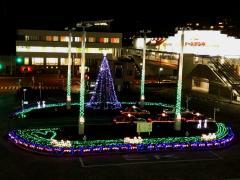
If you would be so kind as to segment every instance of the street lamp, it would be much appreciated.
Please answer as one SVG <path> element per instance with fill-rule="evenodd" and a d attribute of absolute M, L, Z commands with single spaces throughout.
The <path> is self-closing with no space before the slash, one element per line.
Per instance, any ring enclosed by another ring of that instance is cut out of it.
<path fill-rule="evenodd" d="M 189 102 L 191 99 L 191 97 L 190 96 L 186 96 L 186 111 L 189 111 Z"/>
<path fill-rule="evenodd" d="M 184 30 L 189 30 L 188 26 L 187 28 L 184 27 L 179 29 L 181 32 L 181 43 L 180 56 L 178 68 L 178 74 L 177 91 L 176 105 L 175 112 L 175 121 L 174 126 L 175 130 L 180 131 L 181 129 L 181 106 L 182 90 L 182 80 L 183 64 L 183 60 L 184 44 Z"/>
<path fill-rule="evenodd" d="M 71 107 L 71 67 L 72 63 L 71 54 L 71 45 L 72 35 L 72 31 L 73 31 L 77 28 L 73 27 L 72 28 L 66 27 L 65 30 L 69 31 L 68 47 L 68 64 L 67 79 L 67 98 L 66 105 L 67 109 L 70 109 Z"/>
<path fill-rule="evenodd" d="M 147 33 L 151 33 L 151 31 L 149 30 L 142 30 L 139 32 L 144 34 L 144 38 L 143 51 L 143 60 L 142 67 L 141 82 L 141 91 L 140 98 L 140 102 L 144 102 L 145 98 L 144 90 L 145 78 L 145 66 L 146 50 L 146 40 L 147 36 L 146 35 Z"/>
<path fill-rule="evenodd" d="M 220 108 L 214 108 L 214 120 L 215 122 L 216 112 L 218 112 L 220 111 Z"/>
<path fill-rule="evenodd" d="M 39 94 L 40 104 L 41 102 L 42 97 L 41 88 L 41 82 L 39 82 Z"/>
<path fill-rule="evenodd" d="M 160 78 L 161 75 L 161 71 L 162 73 L 163 69 L 161 66 L 159 69 L 159 83 L 160 81 L 161 76 Z"/>
<path fill-rule="evenodd" d="M 24 94 L 23 100 L 25 103 L 25 94 L 27 90 L 25 87 L 23 90 Z"/>

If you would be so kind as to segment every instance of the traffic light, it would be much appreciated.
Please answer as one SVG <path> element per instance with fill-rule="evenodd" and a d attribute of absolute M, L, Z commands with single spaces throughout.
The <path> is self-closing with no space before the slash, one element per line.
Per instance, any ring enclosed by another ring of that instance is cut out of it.
<path fill-rule="evenodd" d="M 0 64 L 0 72 L 3 68 L 3 64 Z"/>
<path fill-rule="evenodd" d="M 16 63 L 19 64 L 23 64 L 23 58 L 21 57 L 17 57 L 16 59 Z"/>

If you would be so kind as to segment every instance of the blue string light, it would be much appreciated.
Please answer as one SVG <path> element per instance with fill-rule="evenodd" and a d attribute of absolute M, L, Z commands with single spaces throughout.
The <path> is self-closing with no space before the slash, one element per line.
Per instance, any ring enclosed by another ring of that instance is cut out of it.
<path fill-rule="evenodd" d="M 121 103 L 118 101 L 114 87 L 113 81 L 109 67 L 108 61 L 106 57 L 107 56 L 104 56 L 102 61 L 96 84 L 93 95 L 92 96 L 90 100 L 87 104 L 88 109 L 89 108 L 96 109 L 121 109 Z"/>

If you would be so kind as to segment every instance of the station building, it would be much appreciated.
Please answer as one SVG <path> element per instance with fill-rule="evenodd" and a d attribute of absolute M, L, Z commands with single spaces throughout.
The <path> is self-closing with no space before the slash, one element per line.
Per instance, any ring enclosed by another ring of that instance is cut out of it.
<path fill-rule="evenodd" d="M 22 60 L 21 66 L 17 67 L 17 71 L 21 72 L 30 73 L 51 73 L 66 74 L 67 67 L 68 63 L 68 53 L 69 31 L 37 30 L 17 29 L 16 52 L 16 58 Z M 103 56 L 103 52 L 107 52 L 107 57 L 110 61 L 112 60 L 116 60 L 120 53 L 122 46 L 122 33 L 102 32 L 86 32 L 86 46 L 85 50 L 86 56 L 86 63 L 87 71 L 91 70 L 92 71 L 98 70 L 98 67 L 101 61 Z M 73 69 L 73 73 L 78 75 L 81 62 L 82 42 L 82 32 L 74 31 L 73 30 L 71 40 L 72 63 Z"/>

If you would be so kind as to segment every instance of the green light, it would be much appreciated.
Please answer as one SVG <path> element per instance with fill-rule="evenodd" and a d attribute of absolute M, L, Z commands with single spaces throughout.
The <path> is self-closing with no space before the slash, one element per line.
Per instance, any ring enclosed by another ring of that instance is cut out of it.
<path fill-rule="evenodd" d="M 67 88 L 66 86 L 67 90 L 67 104 L 66 102 L 67 109 L 70 109 L 71 107 L 71 68 L 72 64 L 71 53 L 71 42 L 72 36 L 70 31 L 69 35 L 68 48 L 68 63 L 67 78 Z"/>
<path fill-rule="evenodd" d="M 21 57 L 17 57 L 16 61 L 18 64 L 22 64 L 23 63 L 23 59 Z"/>
<path fill-rule="evenodd" d="M 0 65 L 0 70 L 2 70 L 3 69 L 3 65 L 1 63 Z"/>
<path fill-rule="evenodd" d="M 33 143 L 35 143 L 45 145 L 51 145 L 51 141 L 57 137 L 57 133 L 62 129 L 59 128 L 46 128 L 42 129 L 30 129 L 16 130 L 16 134 L 21 137 Z M 169 143 L 182 143 L 199 142 L 203 142 L 205 141 L 201 139 L 201 136 L 192 136 L 188 137 L 173 137 L 153 138 L 144 138 L 142 144 L 148 144 Z M 92 146 L 111 145 L 115 145 L 124 144 L 124 140 L 122 139 L 109 139 L 105 140 L 91 140 L 87 141 L 79 140 L 71 141 L 72 147 L 76 148 L 86 146 Z M 228 128 L 222 123 L 216 123 L 217 127 L 216 138 L 216 140 L 224 138 L 228 133 Z"/>

